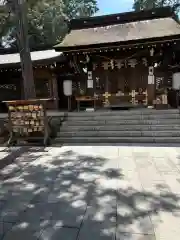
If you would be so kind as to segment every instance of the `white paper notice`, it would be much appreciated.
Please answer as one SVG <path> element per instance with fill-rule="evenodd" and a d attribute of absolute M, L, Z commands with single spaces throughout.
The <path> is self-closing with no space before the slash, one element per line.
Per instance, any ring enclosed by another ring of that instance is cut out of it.
<path fill-rule="evenodd" d="M 87 88 L 93 88 L 93 80 L 91 79 L 92 80 L 87 80 Z"/>
<path fill-rule="evenodd" d="M 148 75 L 148 84 L 154 84 L 154 75 Z"/>

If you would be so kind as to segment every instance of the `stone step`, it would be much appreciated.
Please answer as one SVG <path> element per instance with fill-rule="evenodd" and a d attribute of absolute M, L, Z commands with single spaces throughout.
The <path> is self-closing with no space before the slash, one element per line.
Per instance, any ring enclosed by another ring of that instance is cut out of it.
<path fill-rule="evenodd" d="M 90 143 L 154 143 L 180 143 L 180 115 L 178 109 L 172 110 L 149 110 L 144 110 L 118 111 L 94 112 L 90 112 L 70 113 L 66 114 L 65 120 L 62 124 L 60 128 L 54 143 L 79 143 L 83 144 Z"/>
<path fill-rule="evenodd" d="M 142 120 L 143 119 L 139 120 L 137 119 L 129 120 L 123 119 L 125 120 L 118 119 L 120 120 L 107 120 L 103 119 L 105 120 L 100 120 L 82 121 L 84 120 L 76 121 L 66 121 L 61 124 L 64 126 L 88 126 L 86 125 L 93 126 L 111 125 L 113 126 L 116 125 L 127 125 L 127 124 L 131 125 L 135 124 L 142 125 L 169 125 L 180 124 L 180 119 L 164 119 Z"/>
<path fill-rule="evenodd" d="M 121 115 L 112 115 L 114 114 L 107 116 L 82 116 L 68 117 L 67 120 L 70 121 L 91 121 L 108 120 L 106 121 L 113 120 L 113 121 L 120 120 L 150 120 L 167 119 L 179 119 L 180 121 L 180 114 L 162 114 L 156 115 L 158 114 L 150 115 L 127 115 L 129 116 Z"/>
<path fill-rule="evenodd" d="M 53 144 L 57 144 L 59 143 L 64 144 L 68 143 L 69 144 L 73 143 L 74 144 L 90 144 L 96 143 L 100 144 L 107 143 L 116 143 L 114 144 L 121 143 L 125 144 L 130 143 L 170 143 L 168 144 L 180 143 L 180 137 L 139 137 L 98 137 L 76 137 L 70 138 L 72 137 L 67 137 L 61 138 L 63 137 L 57 137 L 53 142 Z"/>
<path fill-rule="evenodd" d="M 117 116 L 121 115 L 120 116 L 126 115 L 124 116 L 133 115 L 150 115 L 154 114 L 158 115 L 169 114 L 179 114 L 179 110 L 177 109 L 158 110 L 154 109 L 142 109 L 140 110 L 133 110 L 115 111 L 104 111 L 86 112 L 73 112 L 65 113 L 65 115 L 70 117 L 91 116 L 110 116 L 112 115 Z"/>
<path fill-rule="evenodd" d="M 151 131 L 86 131 L 68 132 L 60 132 L 56 135 L 59 137 L 72 137 L 70 138 L 79 137 L 106 137 L 104 138 L 109 137 L 180 137 L 180 131 L 172 130 L 174 131 L 153 131 L 149 130 Z"/>
<path fill-rule="evenodd" d="M 179 125 L 127 125 L 120 125 L 112 126 L 114 125 L 91 126 L 87 125 L 83 126 L 62 126 L 60 129 L 61 132 L 69 132 L 88 131 L 145 131 L 149 130 L 154 131 L 158 131 L 175 130 L 180 131 L 180 122 Z"/>

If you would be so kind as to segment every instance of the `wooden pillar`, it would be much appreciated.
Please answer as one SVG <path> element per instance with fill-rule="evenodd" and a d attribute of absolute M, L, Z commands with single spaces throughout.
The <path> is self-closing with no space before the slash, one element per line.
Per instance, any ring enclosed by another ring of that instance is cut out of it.
<path fill-rule="evenodd" d="M 94 87 L 93 74 L 93 67 L 92 60 L 90 56 L 86 56 L 87 66 L 87 81 L 86 79 L 87 83 L 86 85 L 87 87 L 87 91 L 86 89 L 87 95 L 94 96 Z M 88 81 L 92 81 L 93 85 L 93 87 L 90 88 L 90 86 L 88 86 Z"/>
<path fill-rule="evenodd" d="M 56 75 L 54 74 L 52 74 L 52 87 L 53 93 L 54 105 L 55 109 L 58 109 L 59 105 L 58 107 L 59 104 L 58 103 L 59 98 L 58 93 L 58 89 L 57 91 L 58 88 Z"/>
<path fill-rule="evenodd" d="M 153 102 L 155 99 L 155 84 L 154 69 L 153 57 L 154 55 L 154 51 L 153 47 L 150 51 L 150 65 L 148 69 L 148 85 L 147 89 L 148 95 L 148 106 L 153 106 Z"/>
<path fill-rule="evenodd" d="M 148 85 L 147 89 L 148 95 L 148 106 L 152 106 L 153 104 L 154 99 L 155 101 L 155 85 L 154 80 L 155 82 L 154 77 L 155 76 L 148 76 Z"/>

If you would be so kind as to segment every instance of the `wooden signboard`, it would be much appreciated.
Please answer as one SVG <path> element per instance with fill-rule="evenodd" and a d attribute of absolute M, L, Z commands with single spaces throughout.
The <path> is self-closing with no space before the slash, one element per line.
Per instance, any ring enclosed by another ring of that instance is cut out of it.
<path fill-rule="evenodd" d="M 48 99 L 42 99 L 44 100 L 38 99 L 40 100 L 26 100 L 8 101 L 4 102 L 6 103 L 8 107 L 9 125 L 10 137 L 8 142 L 8 146 L 9 145 L 18 141 L 19 140 L 26 140 L 24 141 L 33 140 L 42 140 L 44 145 L 47 145 L 49 140 L 50 131 L 48 123 L 48 121 L 46 113 L 46 103 Z"/>

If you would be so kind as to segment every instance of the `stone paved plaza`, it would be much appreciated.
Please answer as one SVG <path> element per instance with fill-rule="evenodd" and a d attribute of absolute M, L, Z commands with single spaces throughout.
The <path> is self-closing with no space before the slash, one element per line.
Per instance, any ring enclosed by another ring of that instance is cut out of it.
<path fill-rule="evenodd" d="M 108 240 L 112 239 L 121 240 L 180 240 L 180 147 L 130 146 L 64 146 L 62 147 L 40 148 L 36 147 L 30 148 L 25 147 L 8 149 L 0 148 L 0 240 L 37 240 Z"/>

